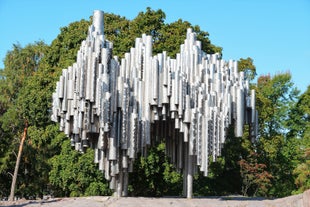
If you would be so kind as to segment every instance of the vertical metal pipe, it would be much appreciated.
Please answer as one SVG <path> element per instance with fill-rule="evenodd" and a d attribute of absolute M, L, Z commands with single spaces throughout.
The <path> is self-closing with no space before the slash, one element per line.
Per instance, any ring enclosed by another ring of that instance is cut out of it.
<path fill-rule="evenodd" d="M 193 159 L 192 155 L 188 155 L 188 159 L 187 164 L 188 164 L 187 179 L 187 198 L 192 198 L 193 190 Z"/>
<path fill-rule="evenodd" d="M 93 15 L 93 23 L 95 30 L 96 33 L 99 34 L 104 34 L 104 26 L 103 22 L 104 16 L 104 12 L 99 10 L 94 10 Z"/>

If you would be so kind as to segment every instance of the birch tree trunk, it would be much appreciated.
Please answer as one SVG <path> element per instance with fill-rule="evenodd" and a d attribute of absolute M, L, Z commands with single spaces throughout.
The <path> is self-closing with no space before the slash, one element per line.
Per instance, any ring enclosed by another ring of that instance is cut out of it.
<path fill-rule="evenodd" d="M 13 201 L 14 200 L 15 192 L 16 183 L 18 172 L 19 167 L 21 158 L 21 156 L 23 148 L 24 142 L 26 138 L 28 126 L 28 122 L 26 120 L 25 125 L 25 126 L 22 138 L 21 139 L 16 163 L 14 173 L 12 180 L 10 196 L 9 197 L 9 201 Z"/>

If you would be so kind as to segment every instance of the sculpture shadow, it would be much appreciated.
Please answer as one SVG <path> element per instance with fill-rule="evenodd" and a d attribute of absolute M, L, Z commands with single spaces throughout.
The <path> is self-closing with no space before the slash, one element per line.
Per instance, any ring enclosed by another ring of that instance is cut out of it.
<path fill-rule="evenodd" d="M 38 205 L 42 206 L 40 205 L 47 204 L 57 202 L 63 200 L 60 198 L 56 199 L 46 200 L 29 200 L 24 203 L 20 203 L 9 205 L 5 205 L 8 207 L 26 207 L 32 205 Z"/>

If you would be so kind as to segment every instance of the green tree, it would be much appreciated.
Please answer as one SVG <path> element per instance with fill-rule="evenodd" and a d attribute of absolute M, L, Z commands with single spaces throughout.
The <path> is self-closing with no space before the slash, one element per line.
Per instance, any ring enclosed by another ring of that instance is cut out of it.
<path fill-rule="evenodd" d="M 77 53 L 80 47 L 82 41 L 86 38 L 88 30 L 88 26 L 90 25 L 90 21 L 82 20 L 81 21 L 70 23 L 68 26 L 60 28 L 60 34 L 52 42 L 49 49 L 49 52 L 46 57 L 45 60 L 48 64 L 49 67 L 54 69 L 55 67 L 59 70 L 60 69 L 66 68 L 71 65 L 76 61 Z"/>
<path fill-rule="evenodd" d="M 309 179 L 310 165 L 309 159 L 310 157 L 309 148 L 310 150 L 310 86 L 308 86 L 307 90 L 301 95 L 291 111 L 288 126 L 290 130 L 288 134 L 288 138 L 290 142 L 295 142 L 295 151 L 297 151 L 299 156 L 296 162 L 297 163 L 293 173 L 295 177 L 295 182 L 296 188 L 292 193 L 301 193 L 310 187 Z"/>
<path fill-rule="evenodd" d="M 245 59 L 241 58 L 239 59 L 238 64 L 238 71 L 243 71 L 245 73 L 245 77 L 249 79 L 247 80 L 251 80 L 250 81 L 254 79 L 257 74 L 256 71 L 256 67 L 253 62 L 255 61 L 251 58 L 249 57 Z"/>
<path fill-rule="evenodd" d="M 281 73 L 283 74 L 278 74 L 273 77 L 269 75 L 259 77 L 256 89 L 257 105 L 257 109 L 260 113 L 259 125 L 260 129 L 260 136 L 265 137 L 270 137 L 274 135 L 280 134 L 284 134 L 287 129 L 287 124 L 289 119 L 289 115 L 290 111 L 294 105 L 298 97 L 299 92 L 291 80 L 291 74 L 287 73 Z"/>
<path fill-rule="evenodd" d="M 105 38 L 113 43 L 113 55 L 115 55 L 119 57 L 123 57 L 125 53 L 129 51 L 129 49 L 133 44 L 134 38 L 131 38 L 130 33 L 130 21 L 124 17 L 122 17 L 118 15 L 108 13 L 104 13 L 104 32 Z"/>
<path fill-rule="evenodd" d="M 48 162 L 48 159 L 55 155 L 53 154 L 58 152 L 65 138 L 62 134 L 60 134 L 56 125 L 49 125 L 44 128 L 40 127 L 32 126 L 29 127 L 27 137 L 22 156 L 22 159 L 20 169 L 20 174 L 18 180 L 18 188 L 17 194 L 26 198 L 30 197 L 42 197 L 44 194 L 51 193 L 51 188 L 49 182 L 49 172 L 51 168 Z"/>
<path fill-rule="evenodd" d="M 153 37 L 154 42 L 154 51 L 156 51 L 156 44 L 159 40 L 161 35 L 161 30 L 164 25 L 164 21 L 166 17 L 165 13 L 160 9 L 156 11 L 152 10 L 150 7 L 146 7 L 146 12 L 140 12 L 130 23 L 130 35 L 134 38 L 141 36 L 142 32 Z"/>
<path fill-rule="evenodd" d="M 307 90 L 301 95 L 291 111 L 289 115 L 290 119 L 289 119 L 287 124 L 290 129 L 289 133 L 289 137 L 297 137 L 301 138 L 305 136 L 310 129 L 310 86 L 308 86 Z"/>
<path fill-rule="evenodd" d="M 178 173 L 169 161 L 168 157 L 165 154 L 165 143 L 160 143 L 157 147 L 153 147 L 150 149 L 147 157 L 140 157 L 138 161 L 135 162 L 134 168 L 134 172 L 129 175 L 130 190 L 132 195 L 137 196 L 161 196 L 165 195 L 176 196 L 180 196 L 182 192 L 182 177 L 180 173 Z"/>
<path fill-rule="evenodd" d="M 215 196 L 237 194 L 241 194 L 242 188 L 242 177 L 240 173 L 240 167 L 239 160 L 247 158 L 251 151 L 251 145 L 248 137 L 235 137 L 234 132 L 234 128 L 232 125 L 228 130 L 226 140 L 223 147 L 221 151 L 221 155 L 216 161 L 211 163 L 209 167 L 209 177 L 204 177 L 201 175 L 196 176 L 194 193 L 198 196 L 214 195 Z"/>
<path fill-rule="evenodd" d="M 63 143 L 61 149 L 61 153 L 57 155 L 50 159 L 51 168 L 52 168 L 49 174 L 50 181 L 53 187 L 54 192 L 56 196 L 79 196 L 102 195 L 110 195 L 111 192 L 106 181 L 102 172 L 98 170 L 98 166 L 93 162 L 93 158 L 94 150 L 89 149 L 82 155 L 78 152 L 71 148 L 70 142 L 67 138 Z"/>
<path fill-rule="evenodd" d="M 260 129 L 259 134 L 259 139 L 257 144 L 258 148 L 257 149 L 259 154 L 261 154 L 259 162 L 266 164 L 267 168 L 266 170 L 271 173 L 273 177 L 272 181 L 272 185 L 269 189 L 268 196 L 283 197 L 291 194 L 295 187 L 294 182 L 293 170 L 296 166 L 299 155 L 295 140 L 291 140 L 287 138 L 287 132 L 289 129 L 287 124 L 289 120 L 289 114 L 295 103 L 299 92 L 293 85 L 291 81 L 291 76 L 288 72 L 282 74 L 278 74 L 272 77 L 269 75 L 259 77 L 256 88 L 257 100 L 257 108 L 260 114 L 259 125 Z"/>
<path fill-rule="evenodd" d="M 303 161 L 299 164 L 297 166 L 292 173 L 296 176 L 295 181 L 295 182 L 297 189 L 292 192 L 295 193 L 301 193 L 305 191 L 306 190 L 310 189 L 310 147 L 306 149 L 304 154 L 302 158 Z"/>
<path fill-rule="evenodd" d="M 14 44 L 12 50 L 7 52 L 4 62 L 4 69 L 0 71 L 0 121 L 1 126 L 0 133 L 0 185 L 3 190 L 0 195 L 8 195 L 8 191 L 10 183 L 12 173 L 13 173 L 19 144 L 21 135 L 23 131 L 25 117 L 21 116 L 19 105 L 19 94 L 25 85 L 29 78 L 35 74 L 39 67 L 39 63 L 46 53 L 48 47 L 42 42 L 36 42 L 36 43 L 27 45 L 23 48 L 18 44 Z"/>
<path fill-rule="evenodd" d="M 154 51 L 156 52 L 167 51 L 168 55 L 172 57 L 173 57 L 177 56 L 175 55 L 180 52 L 180 45 L 183 44 L 186 37 L 187 29 L 191 28 L 196 32 L 197 36 L 197 40 L 201 41 L 202 45 L 202 50 L 210 54 L 218 53 L 222 54 L 222 48 L 216 46 L 212 44 L 209 38 L 209 33 L 201 30 L 199 26 L 195 25 L 195 26 L 191 25 L 188 21 L 184 21 L 181 19 L 178 20 L 169 24 L 165 24 L 161 29 L 160 32 L 161 32 L 157 41 L 155 39 Z"/>
<path fill-rule="evenodd" d="M 12 50 L 8 51 L 4 60 L 4 69 L 0 71 L 1 83 L 0 81 L 1 90 L 1 94 L 0 98 L 1 108 L 5 108 L 4 106 L 13 102 L 16 98 L 18 94 L 19 89 L 23 86 L 24 81 L 30 76 L 31 76 L 38 70 L 39 62 L 43 57 L 46 51 L 47 46 L 44 42 L 40 41 L 33 44 L 27 44 L 24 48 L 19 44 L 13 44 Z"/>
<path fill-rule="evenodd" d="M 141 37 L 143 33 L 153 36 L 153 53 L 156 54 L 165 51 L 173 58 L 180 50 L 180 44 L 183 44 L 186 37 L 187 28 L 192 28 L 197 34 L 197 39 L 201 41 L 203 50 L 210 54 L 222 52 L 222 48 L 216 46 L 212 44 L 209 38 L 209 33 L 201 30 L 199 26 L 193 26 L 188 22 L 180 19 L 177 21 L 169 24 L 165 22 L 166 14 L 160 9 L 156 11 L 148 7 L 145 12 L 141 12 L 131 21 L 117 15 L 111 14 L 105 14 L 105 34 L 107 39 L 113 42 L 113 50 L 114 54 L 123 57 L 124 53 L 129 51 L 130 47 L 133 47 L 135 42 L 135 38 Z"/>
<path fill-rule="evenodd" d="M 18 114 L 17 103 L 18 95 L 20 91 L 27 81 L 38 69 L 40 60 L 43 58 L 46 53 L 47 47 L 43 42 L 37 42 L 34 44 L 30 44 L 23 48 L 19 45 L 13 45 L 13 50 L 8 52 L 5 57 L 4 62 L 5 68 L 1 71 L 0 78 L 0 91 L 1 89 L 0 98 L 1 115 L 0 120 L 1 124 L 4 131 L 11 131 L 12 134 L 15 134 L 23 128 L 23 118 Z"/>

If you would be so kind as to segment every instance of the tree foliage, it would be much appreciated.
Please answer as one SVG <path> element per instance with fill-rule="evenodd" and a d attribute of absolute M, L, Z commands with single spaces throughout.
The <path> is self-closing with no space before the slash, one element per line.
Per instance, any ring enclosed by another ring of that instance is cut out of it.
<path fill-rule="evenodd" d="M 293 173 L 296 177 L 295 179 L 295 183 L 297 187 L 297 189 L 292 192 L 295 193 L 301 193 L 305 191 L 306 190 L 310 189 L 310 148 L 307 148 L 302 158 L 303 162 L 297 165 L 298 166 L 294 169 Z"/>
<path fill-rule="evenodd" d="M 251 58 L 249 57 L 245 59 L 241 58 L 240 59 L 238 62 L 238 71 L 243 71 L 245 73 L 245 77 L 249 79 L 247 80 L 253 80 L 257 74 L 256 73 L 256 67 L 253 62 L 255 61 Z"/>
<path fill-rule="evenodd" d="M 71 148 L 70 141 L 67 139 L 63 141 L 62 146 L 61 153 L 57 155 L 50 159 L 49 163 L 51 166 L 51 170 L 49 174 L 50 181 L 56 196 L 80 196 L 103 195 L 110 195 L 111 192 L 106 181 L 105 181 L 103 173 L 98 170 L 98 166 L 94 163 L 93 158 L 94 150 L 89 149 L 82 155 L 78 152 Z"/>
<path fill-rule="evenodd" d="M 291 81 L 291 75 L 288 73 L 281 73 L 283 74 L 278 74 L 272 77 L 269 75 L 259 77 L 256 88 L 257 94 L 257 106 L 260 116 L 259 126 L 260 128 L 260 135 L 257 146 L 258 146 L 258 151 L 261 155 L 261 160 L 267 167 L 267 171 L 271 173 L 273 177 L 271 186 L 268 193 L 271 196 L 283 197 L 291 194 L 295 187 L 294 180 L 293 171 L 299 161 L 300 156 L 299 149 L 299 140 L 295 137 L 289 140 L 288 133 L 290 128 L 289 124 L 289 115 L 293 108 L 295 103 L 298 98 L 299 91 L 296 89 Z"/>
<path fill-rule="evenodd" d="M 297 88 L 293 87 L 294 84 L 291 80 L 291 73 L 281 73 L 283 74 L 278 74 L 273 77 L 269 75 L 259 77 L 256 89 L 257 103 L 257 108 L 260 113 L 259 126 L 261 130 L 260 136 L 265 137 L 269 137 L 280 134 L 284 134 L 287 129 L 287 124 L 289 117 L 289 113 L 292 108 L 298 97 L 299 92 Z"/>
<path fill-rule="evenodd" d="M 242 194 L 246 197 L 249 193 L 249 191 L 252 191 L 252 193 L 255 197 L 257 195 L 266 196 L 269 188 L 270 188 L 271 184 L 272 175 L 267 171 L 266 170 L 267 166 L 266 165 L 262 163 L 258 163 L 258 154 L 254 152 L 253 152 L 245 159 L 241 159 L 238 163 L 240 166 L 240 171 L 242 179 Z"/>
<path fill-rule="evenodd" d="M 287 123 L 288 128 L 290 129 L 289 133 L 289 137 L 298 137 L 302 138 L 309 137 L 310 125 L 310 86 L 308 86 L 307 90 L 300 96 L 298 100 L 293 107 L 289 114 L 289 119 Z"/>
<path fill-rule="evenodd" d="M 174 196 L 180 196 L 182 191 L 182 178 L 181 174 L 175 171 L 175 169 L 169 161 L 168 157 L 165 154 L 165 143 L 161 143 L 156 147 L 151 148 L 149 152 L 147 157 L 140 157 L 137 163 L 135 163 L 134 172 L 130 174 L 130 181 L 131 185 L 130 189 L 132 195 L 137 196 L 161 196 L 165 195 Z"/>
<path fill-rule="evenodd" d="M 142 36 L 142 34 L 152 35 L 153 39 L 153 52 L 156 54 L 165 51 L 173 58 L 180 50 L 180 44 L 183 44 L 186 37 L 187 28 L 192 28 L 197 34 L 197 39 L 201 41 L 203 50 L 210 54 L 219 53 L 223 52 L 221 47 L 213 45 L 209 39 L 209 33 L 201 30 L 198 25 L 193 26 L 187 21 L 180 19 L 178 21 L 170 23 L 165 23 L 166 14 L 160 9 L 156 11 L 148 7 L 145 12 L 140 12 L 134 19 L 130 21 L 125 18 L 118 15 L 110 14 L 105 14 L 105 34 L 107 39 L 113 42 L 113 53 L 121 58 L 130 48 L 134 46 L 135 39 Z"/>
<path fill-rule="evenodd" d="M 288 124 L 290 130 L 288 134 L 288 140 L 296 140 L 297 143 L 295 148 L 298 152 L 298 161 L 295 162 L 296 166 L 292 174 L 295 176 L 295 184 L 297 188 L 292 193 L 300 193 L 310 188 L 310 155 L 310 86 L 308 86 L 307 90 L 301 95 L 296 103 L 290 113 L 290 120 Z"/>
<path fill-rule="evenodd" d="M 1 75 L 0 84 L 0 126 L 1 124 L 0 134 L 0 186 L 3 190 L 0 195 L 8 195 L 9 183 L 6 181 L 11 180 L 11 176 L 14 170 L 15 162 L 21 135 L 25 119 L 21 113 L 21 109 L 19 99 L 19 95 L 25 86 L 29 79 L 31 77 L 38 71 L 40 62 L 47 50 L 47 46 L 42 42 L 36 42 L 36 43 L 27 45 L 23 48 L 18 44 L 14 44 L 12 50 L 7 53 L 4 63 L 5 68 L 0 71 Z"/>
<path fill-rule="evenodd" d="M 82 41 L 86 38 L 88 29 L 90 22 L 85 20 L 80 20 L 82 21 L 70 23 L 68 26 L 60 28 L 60 34 L 52 42 L 45 60 L 50 68 L 54 68 L 61 69 L 66 68 L 71 65 L 76 61 L 76 56 Z"/>

